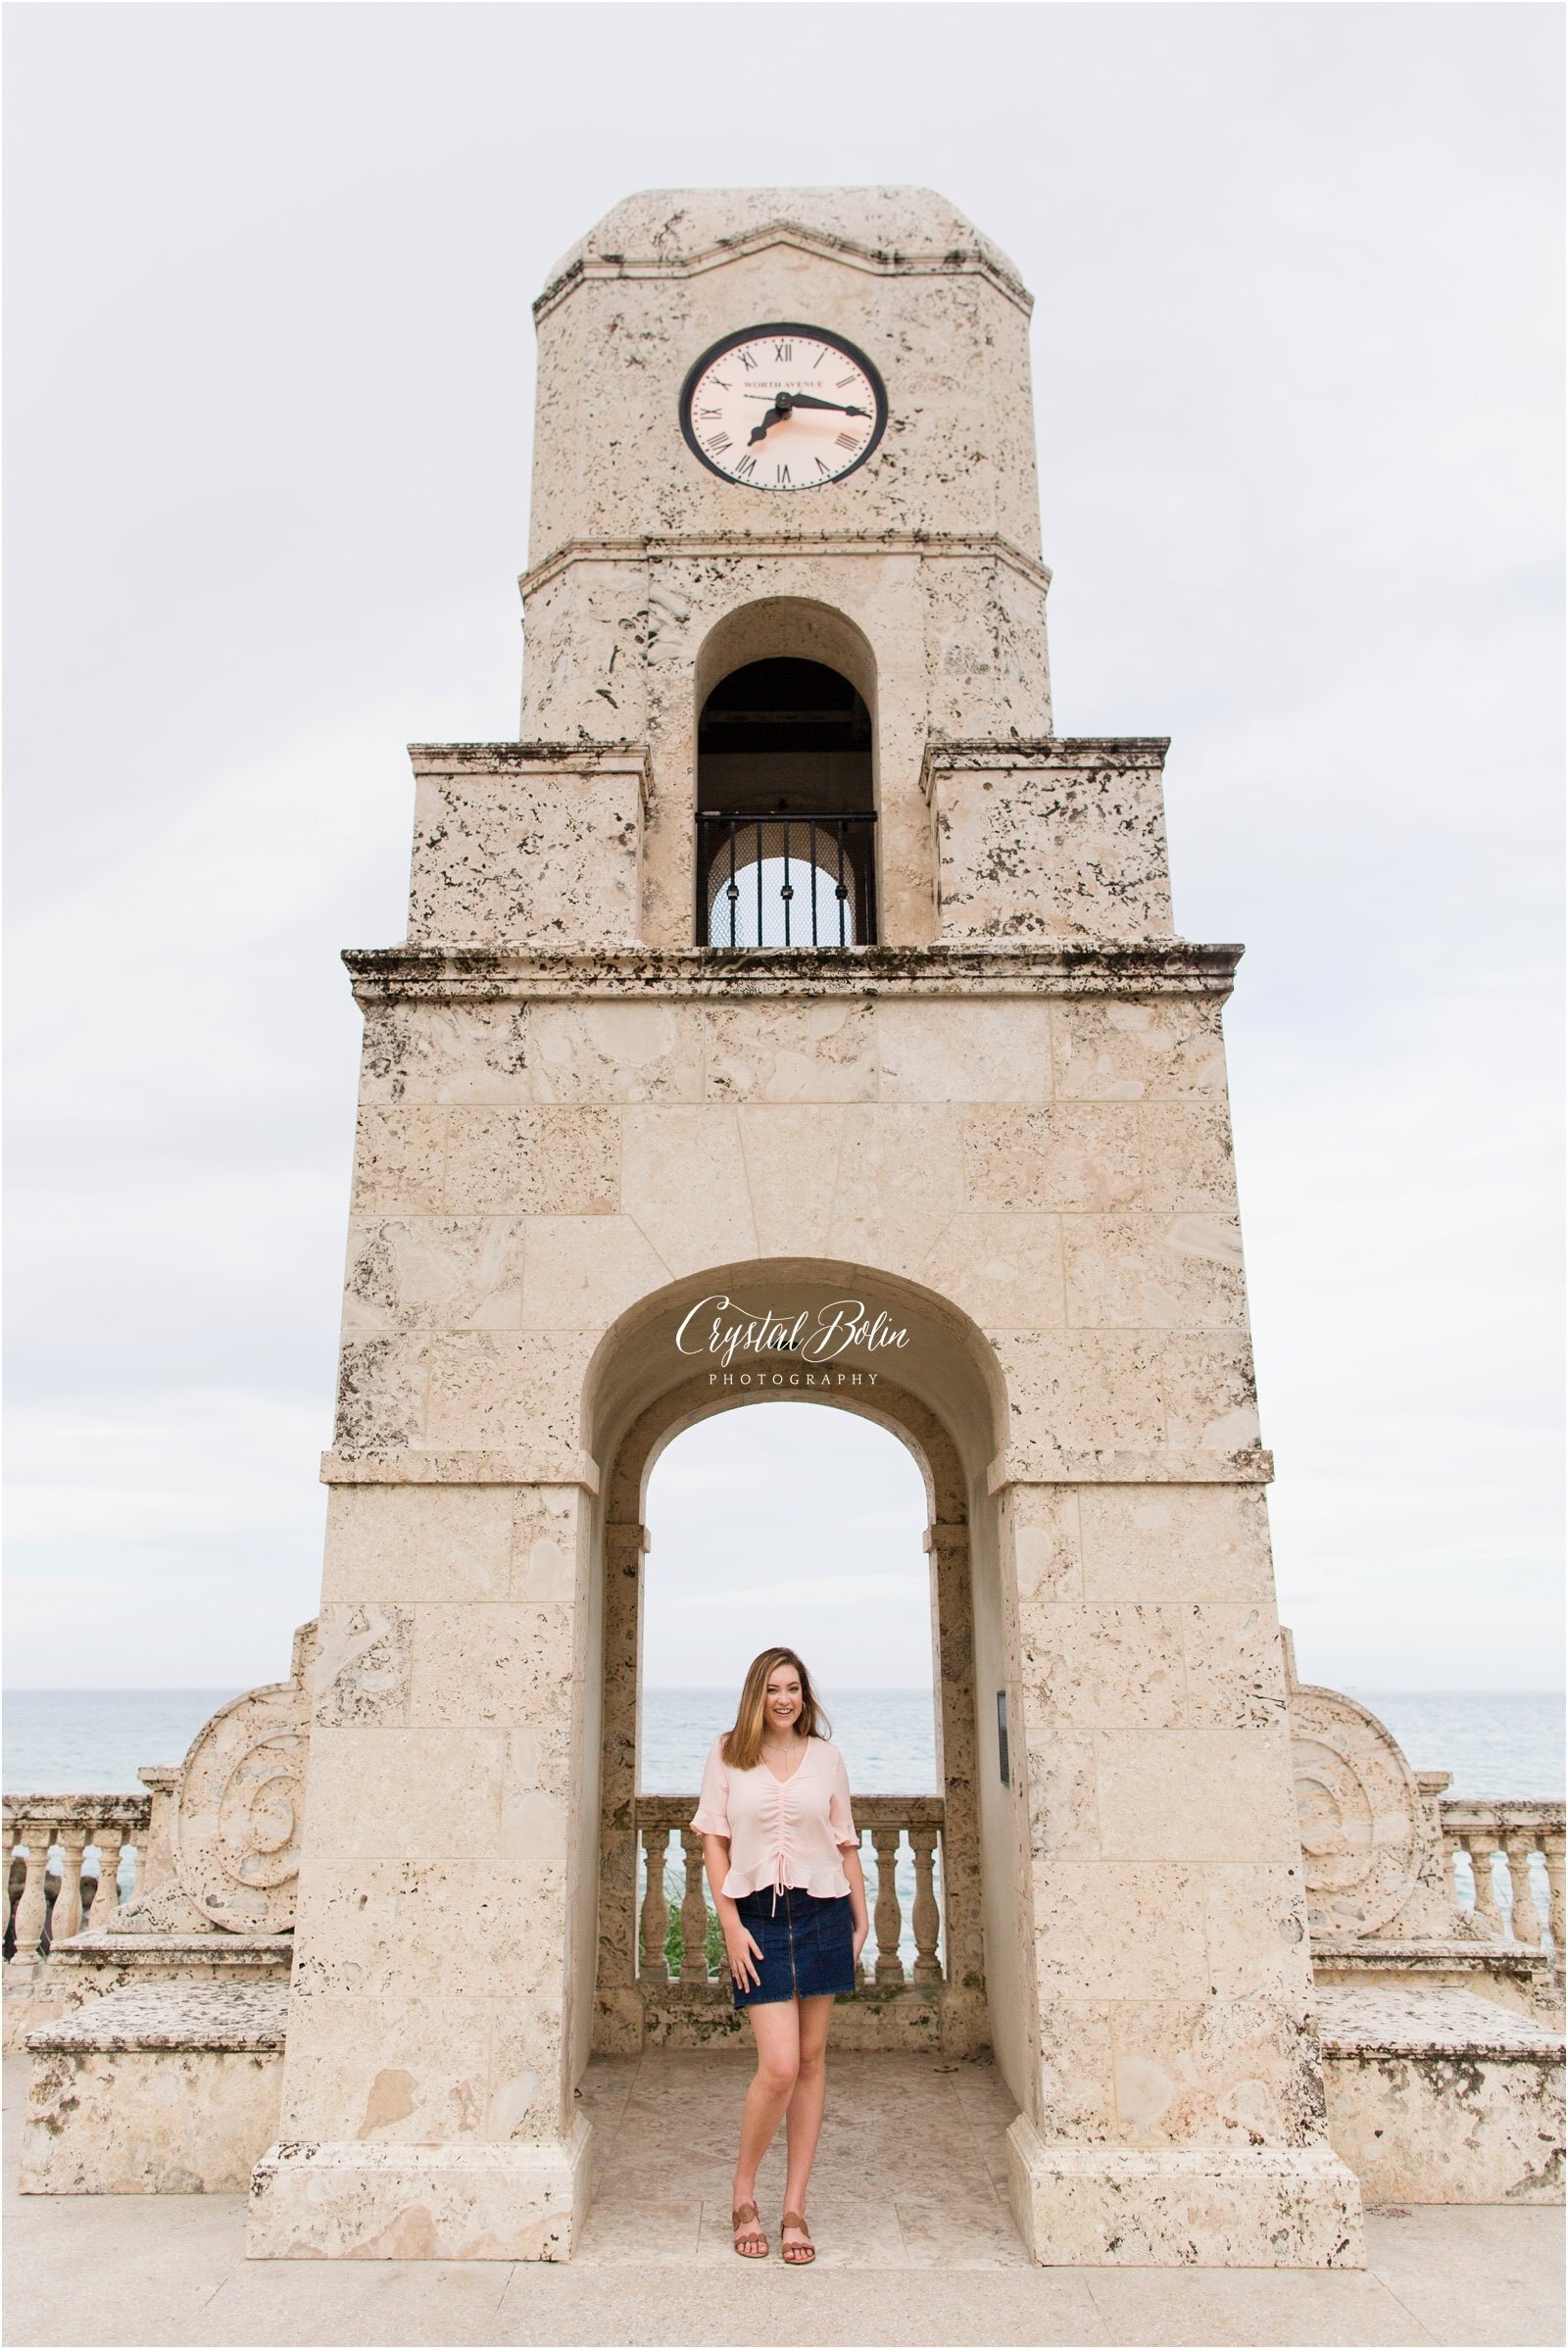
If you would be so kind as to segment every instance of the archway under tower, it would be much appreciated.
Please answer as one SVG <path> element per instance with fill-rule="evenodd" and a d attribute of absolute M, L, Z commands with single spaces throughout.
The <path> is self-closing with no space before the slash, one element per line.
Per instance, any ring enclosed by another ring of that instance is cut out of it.
<path fill-rule="evenodd" d="M 935 1669 L 937 1794 L 857 1797 L 868 1877 L 886 1884 L 859 1994 L 835 2016 L 835 2042 L 848 2049 L 935 2049 L 965 2056 L 995 2043 L 1007 2071 L 1022 2075 L 1030 2054 L 1018 2034 L 1026 2002 L 1015 1994 L 1020 1952 L 1014 1813 L 999 1776 L 994 1689 L 1005 1681 L 996 1528 L 985 1476 L 996 1449 L 994 1395 L 975 1331 L 931 1294 L 855 1269 L 790 1261 L 704 1274 L 643 1302 L 600 1349 L 599 1530 L 598 1899 L 594 1950 L 591 2047 L 596 2054 L 728 2042 L 744 2027 L 705 1946 L 700 1843 L 683 1831 L 693 1800 L 643 1795 L 638 1786 L 640 1654 L 645 1606 L 649 1477 L 663 1451 L 685 1430 L 724 1412 L 785 1398 L 856 1413 L 887 1430 L 912 1453 L 925 1487 Z M 855 1351 L 816 1365 L 786 1349 L 697 1368 L 673 1338 L 705 1295 L 812 1325 L 837 1300 L 853 1297 L 906 1332 L 906 1345 L 878 1357 Z M 899 1859 L 921 1913 L 895 1919 L 888 1906 Z M 667 1931 L 666 1868 L 685 1908 L 680 1932 Z M 902 1927 L 916 1955 L 897 1955 Z M 666 1964 L 666 1931 L 678 1963 Z"/>

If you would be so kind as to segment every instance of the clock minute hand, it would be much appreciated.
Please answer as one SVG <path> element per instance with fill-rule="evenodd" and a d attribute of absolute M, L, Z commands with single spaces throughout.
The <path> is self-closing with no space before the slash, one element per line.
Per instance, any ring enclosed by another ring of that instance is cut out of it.
<path fill-rule="evenodd" d="M 790 395 L 780 395 L 780 399 L 787 396 L 791 408 L 803 407 L 818 410 L 826 410 L 854 416 L 866 416 L 870 414 L 860 407 L 829 402 L 813 395 L 797 393 Z M 770 399 L 772 395 L 747 394 L 752 399 Z M 771 420 L 779 420 L 780 413 L 789 413 L 775 408 Z"/>
<path fill-rule="evenodd" d="M 827 410 L 853 416 L 866 416 L 869 413 L 858 407 L 830 402 L 812 395 L 798 392 L 792 396 L 795 407 L 804 407 L 816 410 Z"/>

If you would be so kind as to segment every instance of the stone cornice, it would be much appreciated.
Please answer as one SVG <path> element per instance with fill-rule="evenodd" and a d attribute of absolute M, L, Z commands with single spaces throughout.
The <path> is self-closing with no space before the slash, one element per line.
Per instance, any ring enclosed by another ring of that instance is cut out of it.
<path fill-rule="evenodd" d="M 1446 1830 L 1455 1833 L 1480 1833 L 1495 1829 L 1533 1829 L 1564 1831 L 1565 1809 L 1563 1801 L 1549 1798 L 1491 1798 L 1449 1797 L 1442 1800 L 1442 1817 Z"/>
<path fill-rule="evenodd" d="M 781 245 L 881 276 L 981 276 L 1029 317 L 1034 297 L 986 252 L 971 245 L 944 253 L 909 252 L 876 247 L 781 219 L 736 236 L 719 239 L 692 253 L 641 255 L 585 254 L 575 259 L 547 285 L 531 307 L 537 323 L 583 284 L 594 279 L 682 279 L 732 262 Z"/>
<path fill-rule="evenodd" d="M 997 996 L 1229 997 L 1243 947 L 1167 941 L 1084 941 L 886 946 L 803 952 L 642 947 L 572 951 L 472 945 L 427 945 L 343 951 L 357 999 L 364 1006 L 390 1000 L 603 999 L 826 998 L 848 996 Z"/>
<path fill-rule="evenodd" d="M 584 562 L 630 563 L 821 556 L 878 558 L 894 554 L 925 560 L 1000 561 L 1044 591 L 1053 577 L 1048 567 L 997 535 L 960 535 L 918 532 L 804 532 L 796 533 L 713 533 L 565 541 L 519 577 L 518 588 L 524 601 L 573 563 Z"/>
<path fill-rule="evenodd" d="M 627 741 L 580 741 L 412 744 L 407 747 L 416 776 L 485 773 L 555 773 L 564 769 L 597 773 L 635 773 L 647 779 L 650 767 L 645 746 Z"/>
<path fill-rule="evenodd" d="M 920 785 L 929 799 L 931 780 L 938 770 L 1006 772 L 1022 768 L 1073 769 L 1083 771 L 1161 771 L 1170 744 L 1170 737 L 1049 737 L 932 740 L 926 748 Z"/>
<path fill-rule="evenodd" d="M 1250 1447 L 1231 1452 L 1199 1448 L 1038 1453 L 1009 1450 L 991 1462 L 987 1488 L 994 1496 L 1016 1485 L 1114 1484 L 1121 1485 L 1268 1484 L 1274 1477 L 1273 1453 L 1263 1447 Z M 320 1480 L 328 1485 L 544 1485 L 578 1488 L 592 1495 L 600 1491 L 599 1469 L 591 1456 L 474 1450 L 437 1451 L 414 1446 L 364 1456 L 331 1449 L 321 1455 Z M 1541 1806 L 1515 1805 L 1514 1809 L 1533 1815 Z"/>
<path fill-rule="evenodd" d="M 1271 1450 L 1255 1446 L 1229 1452 L 1200 1448 L 1175 1449 L 1076 1451 L 1009 1450 L 992 1461 L 987 1474 L 988 1492 L 995 1496 L 1016 1485 L 1049 1486 L 1087 1484 L 1187 1486 L 1208 1484 L 1266 1485 L 1274 1480 L 1274 1462 Z"/>
<path fill-rule="evenodd" d="M 411 1445 L 394 1451 L 361 1455 L 333 1449 L 321 1453 L 320 1482 L 329 1485 L 533 1485 L 574 1488 L 596 1496 L 600 1489 L 599 1467 L 586 1451 L 570 1457 L 502 1450 L 433 1450 Z"/>
<path fill-rule="evenodd" d="M 72 1793 L 7 1794 L 0 1798 L 0 1813 L 8 1830 L 28 1823 L 52 1823 L 57 1830 L 62 1827 L 91 1828 L 116 1826 L 145 1833 L 150 1817 L 151 1796 L 145 1793 Z"/>
<path fill-rule="evenodd" d="M 1161 771 L 1170 737 L 1052 737 L 933 740 L 926 748 L 920 785 L 929 800 L 932 777 L 940 771 L 1010 772 L 1020 768 L 1091 771 Z M 583 741 L 510 741 L 408 745 L 415 775 L 556 773 L 563 771 L 650 774 L 647 747 L 627 739 Z"/>

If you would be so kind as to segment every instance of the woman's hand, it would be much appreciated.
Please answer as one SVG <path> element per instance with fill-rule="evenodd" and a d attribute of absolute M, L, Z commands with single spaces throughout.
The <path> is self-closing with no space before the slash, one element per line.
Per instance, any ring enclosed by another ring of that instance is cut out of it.
<path fill-rule="evenodd" d="M 736 1986 L 744 1991 L 760 1982 L 761 1950 L 741 1920 L 733 1899 L 722 1888 L 729 1870 L 729 1839 L 705 1832 L 703 1835 L 707 1875 L 724 1944 L 729 1972 Z"/>
<path fill-rule="evenodd" d="M 732 1924 L 726 1923 L 723 1935 L 730 1974 L 736 1986 L 744 1992 L 760 1982 L 760 1963 L 762 1953 L 758 1942 L 736 1915 Z"/>
<path fill-rule="evenodd" d="M 858 1977 L 861 1954 L 869 1937 L 870 1920 L 862 1866 L 858 1845 L 847 1842 L 840 1845 L 842 1863 L 849 1888 L 852 1911 L 854 1967 Z"/>

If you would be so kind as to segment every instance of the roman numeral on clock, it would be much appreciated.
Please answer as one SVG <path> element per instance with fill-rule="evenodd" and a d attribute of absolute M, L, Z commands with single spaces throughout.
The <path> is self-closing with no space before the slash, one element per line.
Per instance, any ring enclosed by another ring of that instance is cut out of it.
<path fill-rule="evenodd" d="M 793 363 L 793 344 L 789 341 L 780 341 L 775 344 L 775 364 L 782 363 L 789 364 Z"/>
<path fill-rule="evenodd" d="M 791 477 L 789 468 L 786 464 L 780 464 L 775 470 L 775 485 L 780 487 L 791 486 Z"/>
<path fill-rule="evenodd" d="M 859 445 L 857 436 L 851 432 L 841 432 L 836 437 L 836 444 L 847 451 L 855 449 Z"/>
<path fill-rule="evenodd" d="M 856 383 L 857 377 L 853 374 L 837 380 L 835 388 L 846 388 Z"/>
<path fill-rule="evenodd" d="M 756 457 L 748 455 L 734 467 L 734 477 L 738 480 L 750 480 L 756 469 Z"/>
<path fill-rule="evenodd" d="M 721 433 L 710 437 L 704 444 L 712 455 L 721 455 L 733 445 L 729 434 Z"/>
<path fill-rule="evenodd" d="M 832 478 L 834 469 L 818 455 L 814 461 L 819 474 L 826 478 Z"/>
<path fill-rule="evenodd" d="M 743 348 L 738 354 L 741 366 L 748 371 L 753 371 L 757 368 L 758 361 L 754 353 Z"/>

